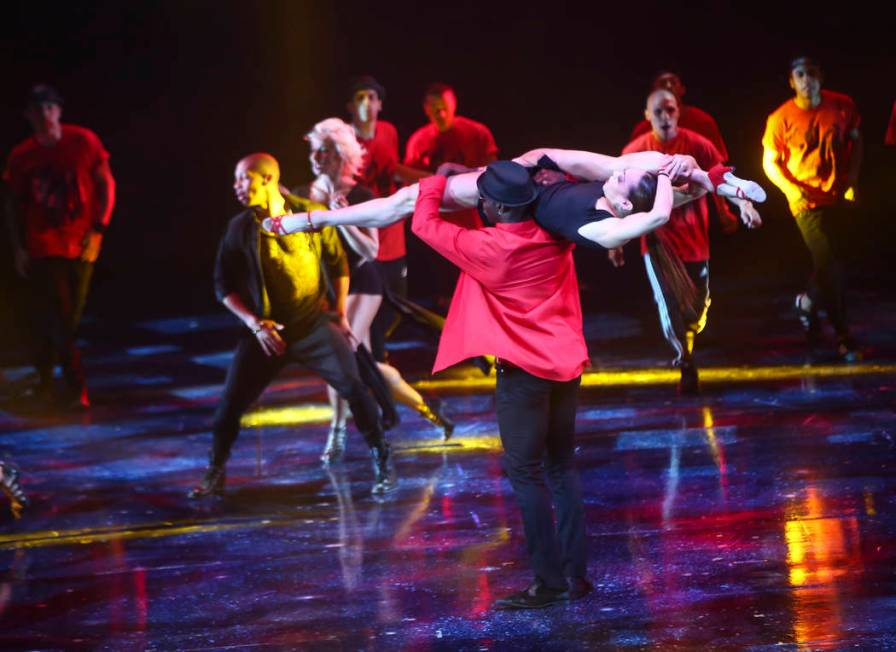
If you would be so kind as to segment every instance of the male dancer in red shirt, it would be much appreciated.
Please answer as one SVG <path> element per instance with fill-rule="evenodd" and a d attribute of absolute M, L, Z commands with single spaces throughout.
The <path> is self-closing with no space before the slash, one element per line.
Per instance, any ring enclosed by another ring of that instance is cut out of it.
<path fill-rule="evenodd" d="M 574 464 L 574 438 L 577 390 L 582 372 L 589 361 L 582 331 L 582 317 L 571 242 L 555 238 L 534 223 L 529 206 L 538 193 L 526 169 L 511 161 L 496 161 L 478 179 L 484 216 L 495 225 L 471 230 L 447 221 L 438 215 L 447 179 L 439 175 L 422 180 L 411 229 L 417 236 L 461 269 L 439 346 L 434 372 L 483 353 L 497 356 L 496 408 L 500 434 L 505 453 L 505 468 L 521 508 L 529 557 L 536 579 L 528 588 L 497 601 L 497 609 L 540 608 L 582 597 L 592 589 L 586 575 L 584 512 L 578 473 Z M 552 501 L 558 519 L 555 528 Z"/>
<path fill-rule="evenodd" d="M 663 334 L 675 353 L 673 364 L 681 370 L 679 393 L 694 394 L 699 390 L 698 373 L 693 354 L 695 339 L 705 326 L 710 303 L 709 268 L 710 246 L 707 196 L 674 208 L 668 222 L 650 235 L 641 237 L 641 251 L 659 315 Z M 693 156 L 699 166 L 707 170 L 723 162 L 723 154 L 706 138 L 694 131 L 681 127 L 681 106 L 676 95 L 666 89 L 653 91 L 647 98 L 645 115 L 652 130 L 634 139 L 623 148 L 623 154 L 648 151 L 659 151 L 665 154 L 681 154 Z M 682 306 L 670 287 L 669 270 L 656 258 L 657 247 L 661 247 L 670 255 L 682 263 L 682 272 L 689 277 L 695 291 L 692 302 Z M 748 199 L 734 197 L 727 200 L 739 207 L 740 218 L 749 229 L 761 226 L 761 217 Z M 723 228 L 737 227 L 737 218 L 731 214 L 721 196 L 713 194 L 718 214 L 723 221 Z M 615 267 L 624 263 L 622 248 L 610 250 L 610 259 Z"/>

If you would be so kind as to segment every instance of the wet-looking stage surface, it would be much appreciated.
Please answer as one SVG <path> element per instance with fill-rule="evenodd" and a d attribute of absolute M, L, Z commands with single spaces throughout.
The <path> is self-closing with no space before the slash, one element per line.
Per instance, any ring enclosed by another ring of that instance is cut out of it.
<path fill-rule="evenodd" d="M 234 338 L 232 322 L 223 314 L 136 323 L 116 341 L 95 337 L 100 325 L 85 324 L 85 351 L 94 406 L 88 414 L 44 413 L 8 396 L 25 369 L 4 369 L 6 395 L 0 416 L 0 456 L 17 465 L 32 505 L 18 521 L 0 504 L 0 648 L 53 650 L 362 649 L 384 650 L 573 649 L 896 649 L 896 475 L 896 303 L 890 294 L 867 291 L 856 303 L 857 337 L 871 355 L 851 366 L 823 358 L 805 367 L 800 336 L 786 297 L 756 294 L 735 313 L 717 314 L 700 341 L 702 395 L 678 397 L 657 324 L 609 311 L 585 315 L 593 366 L 580 393 L 577 460 L 585 493 L 592 595 L 567 605 L 529 612 L 495 612 L 492 601 L 530 582 L 519 512 L 503 470 L 494 414 L 493 381 L 471 366 L 429 379 L 433 342 L 412 332 L 394 343 L 391 357 L 423 391 L 442 397 L 459 426 L 449 443 L 415 413 L 401 407 L 401 424 L 391 431 L 400 488 L 382 500 L 370 497 L 371 464 L 361 436 L 350 426 L 348 460 L 328 468 L 319 463 L 329 416 L 322 382 L 293 367 L 280 375 L 246 419 L 229 465 L 225 496 L 191 502 L 185 495 L 206 467 L 211 419 Z"/>

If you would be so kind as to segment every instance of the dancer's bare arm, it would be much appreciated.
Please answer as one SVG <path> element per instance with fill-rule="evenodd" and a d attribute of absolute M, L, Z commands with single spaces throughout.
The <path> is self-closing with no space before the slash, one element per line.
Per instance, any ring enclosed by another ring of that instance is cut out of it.
<path fill-rule="evenodd" d="M 579 178 L 591 181 L 607 181 L 615 171 L 626 168 L 636 168 L 655 173 L 661 170 L 668 162 L 670 157 L 659 152 L 640 152 L 622 155 L 617 157 L 579 150 L 542 148 L 530 151 L 513 160 L 526 167 L 535 167 L 540 158 L 545 155 L 555 162 L 560 169 Z"/>
<path fill-rule="evenodd" d="M 354 226 L 380 228 L 387 226 L 407 217 L 413 213 L 419 192 L 418 185 L 414 184 L 403 188 L 388 197 L 374 199 L 350 206 L 333 210 L 318 210 L 287 215 L 281 218 L 283 232 L 288 233 L 317 229 L 327 226 Z M 448 179 L 441 210 L 450 211 L 476 207 L 479 196 L 476 180 L 482 171 L 478 171 L 455 175 Z M 270 217 L 263 222 L 263 229 L 272 230 L 274 225 Z"/>
<path fill-rule="evenodd" d="M 579 229 L 580 235 L 608 249 L 620 247 L 632 239 L 645 234 L 666 223 L 670 216 L 673 206 L 673 194 L 671 182 L 667 174 L 660 174 L 657 183 L 657 192 L 653 207 L 650 211 L 631 214 L 622 219 L 613 217 L 586 224 Z"/>

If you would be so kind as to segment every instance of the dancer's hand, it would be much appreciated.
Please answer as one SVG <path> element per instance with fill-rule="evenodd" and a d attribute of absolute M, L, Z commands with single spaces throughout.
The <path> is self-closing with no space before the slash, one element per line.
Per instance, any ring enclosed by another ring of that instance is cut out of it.
<path fill-rule="evenodd" d="M 539 185 L 549 185 L 561 182 L 566 181 L 566 176 L 563 172 L 542 168 L 533 177 L 534 182 Z"/>
<path fill-rule="evenodd" d="M 759 213 L 751 202 L 744 200 L 740 206 L 740 216 L 742 221 L 748 229 L 754 229 L 759 227 L 763 224 Z"/>
<path fill-rule="evenodd" d="M 677 154 L 671 156 L 667 162 L 661 167 L 661 171 L 666 172 L 669 176 L 673 184 L 680 183 L 689 180 L 693 172 L 700 169 L 696 161 L 692 156 Z"/>
<path fill-rule="evenodd" d="M 312 230 L 308 224 L 307 213 L 292 213 L 275 218 L 267 217 L 262 220 L 262 229 L 267 232 L 277 235 L 282 235 L 300 232 L 307 232 Z M 282 232 L 278 228 L 278 224 L 284 228 Z M 288 223 L 283 221 L 288 219 Z"/>
<path fill-rule="evenodd" d="M 345 336 L 354 351 L 355 351 L 360 343 L 360 341 L 354 333 L 349 322 L 346 313 L 334 313 L 333 315 L 335 323 L 339 329 Z"/>
<path fill-rule="evenodd" d="M 796 193 L 792 196 L 788 197 L 788 202 L 790 205 L 791 209 L 794 214 L 799 214 L 811 210 L 812 205 L 806 193 L 801 189 L 797 189 Z"/>
<path fill-rule="evenodd" d="M 624 257 L 624 251 L 623 247 L 616 247 L 608 250 L 608 258 L 610 262 L 614 268 L 618 268 L 623 266 L 625 262 Z"/>
<path fill-rule="evenodd" d="M 261 320 L 255 319 L 251 323 L 247 324 L 255 335 L 262 349 L 267 356 L 280 356 L 284 354 L 286 350 L 286 345 L 279 333 L 285 326 L 272 320 L 263 319 Z"/>
<path fill-rule="evenodd" d="M 103 234 L 96 231 L 90 230 L 85 236 L 82 243 L 82 251 L 79 258 L 81 262 L 94 263 L 99 256 Z"/>

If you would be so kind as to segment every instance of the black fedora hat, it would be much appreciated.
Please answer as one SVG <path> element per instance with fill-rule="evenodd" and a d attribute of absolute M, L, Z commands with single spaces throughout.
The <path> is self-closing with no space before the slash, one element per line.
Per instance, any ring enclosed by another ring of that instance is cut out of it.
<path fill-rule="evenodd" d="M 534 201 L 537 195 L 537 186 L 531 178 L 527 169 L 519 164 L 508 160 L 501 160 L 490 163 L 482 174 L 477 178 L 477 186 L 482 196 L 504 206 L 511 207 L 523 206 Z"/>

